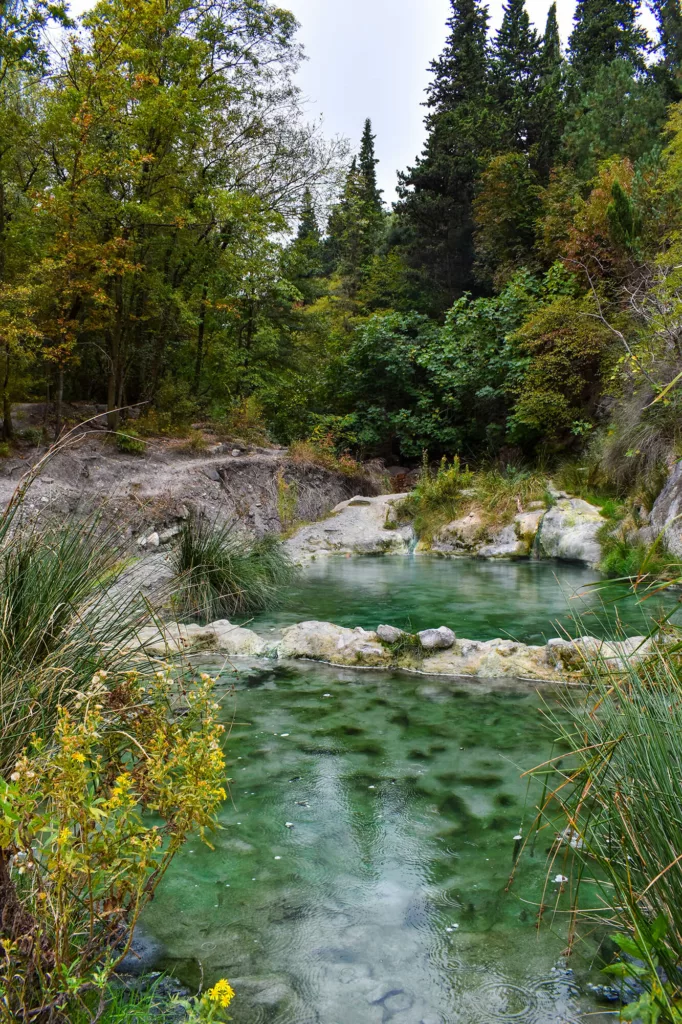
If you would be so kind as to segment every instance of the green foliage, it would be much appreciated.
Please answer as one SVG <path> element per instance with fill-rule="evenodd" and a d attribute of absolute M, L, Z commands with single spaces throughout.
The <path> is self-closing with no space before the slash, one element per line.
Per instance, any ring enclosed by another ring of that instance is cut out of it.
<path fill-rule="evenodd" d="M 618 926 L 619 959 L 607 970 L 618 978 L 635 977 L 645 992 L 623 1011 L 623 1019 L 679 1024 L 680 987 L 679 983 L 682 925 L 679 897 L 682 874 L 679 853 L 681 838 L 678 812 L 682 761 L 682 708 L 679 663 L 680 634 L 668 628 L 663 643 L 653 644 L 650 657 L 639 663 L 629 662 L 620 670 L 609 670 L 597 657 L 592 664 L 592 686 L 587 694 L 570 698 L 564 704 L 569 723 L 552 718 L 552 725 L 570 753 L 554 777 L 541 813 L 556 822 L 555 812 L 565 815 L 567 826 L 576 839 L 570 848 L 555 846 L 554 855 L 574 857 L 580 862 L 574 870 L 562 869 L 574 878 L 590 877 L 600 885 L 605 917 Z M 589 907 L 595 907 L 594 893 L 586 897 Z M 536 770 L 546 779 L 547 765 Z"/>
<path fill-rule="evenodd" d="M 171 554 L 171 562 L 175 575 L 174 602 L 177 614 L 185 618 L 196 618 L 206 621 L 233 615 L 245 615 L 274 605 L 283 590 L 295 577 L 295 569 L 277 540 L 270 535 L 254 541 L 237 533 L 232 526 L 213 523 L 204 518 L 192 517 L 184 523 L 176 545 Z"/>
<path fill-rule="evenodd" d="M 634 0 L 578 0 L 574 17 L 574 28 L 569 41 L 569 57 L 573 74 L 580 85 L 589 84 L 601 69 L 616 60 L 620 60 L 628 64 L 632 71 L 643 71 L 645 66 L 645 54 L 650 44 L 645 32 L 638 24 L 638 3 Z"/>
<path fill-rule="evenodd" d="M 54 734 L 48 741 L 34 738 L 31 747 L 19 756 L 10 775 L 0 786 L 0 870 L 3 888 L 3 954 L 0 960 L 0 1021 L 46 1024 L 79 1000 L 80 993 L 94 989 L 102 994 L 116 966 L 128 950 L 136 922 L 175 853 L 194 831 L 206 842 L 220 804 L 225 798 L 225 763 L 219 739 L 225 728 L 217 723 L 212 681 L 206 675 L 195 685 L 178 687 L 169 669 L 143 682 L 135 672 L 113 678 L 100 671 L 74 699 L 74 714 L 59 708 Z"/>
<path fill-rule="evenodd" d="M 139 435 L 138 431 L 133 427 L 126 426 L 125 430 L 121 430 L 116 433 L 115 437 L 118 450 L 124 453 L 131 454 L 143 454 L 146 450 L 147 444 Z"/>
<path fill-rule="evenodd" d="M 281 526 L 284 530 L 290 529 L 296 521 L 296 515 L 298 503 L 298 487 L 296 481 L 288 482 L 281 471 L 277 478 L 277 505 L 278 515 Z"/>

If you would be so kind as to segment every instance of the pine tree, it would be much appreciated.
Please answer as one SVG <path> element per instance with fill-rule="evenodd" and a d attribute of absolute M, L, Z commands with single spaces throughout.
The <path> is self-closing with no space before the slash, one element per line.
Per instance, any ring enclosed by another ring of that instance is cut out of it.
<path fill-rule="evenodd" d="M 645 67 L 645 55 L 649 46 L 647 35 L 637 24 L 639 4 L 636 0 L 578 0 L 574 17 L 574 28 L 569 41 L 569 51 L 570 61 L 577 88 L 582 92 L 590 86 L 599 69 L 618 59 L 628 62 L 634 71 L 643 71 Z"/>
<path fill-rule="evenodd" d="M 447 22 L 449 33 L 443 53 L 429 65 L 434 79 L 427 88 L 427 105 L 437 112 L 454 109 L 458 104 L 482 97 L 487 89 L 489 73 L 489 60 L 487 34 L 488 28 L 488 10 L 477 0 L 450 0 L 452 13 Z"/>
<path fill-rule="evenodd" d="M 414 167 L 399 175 L 397 214 L 406 262 L 418 273 L 425 299 L 424 308 L 437 313 L 450 304 L 456 296 L 473 287 L 473 231 L 472 202 L 477 178 L 489 154 L 498 147 L 502 128 L 500 115 L 490 90 L 490 55 L 487 37 L 488 12 L 481 0 L 450 0 L 452 13 L 448 21 L 449 33 L 444 51 L 430 66 L 435 78 L 427 89 L 427 141 Z"/>
<path fill-rule="evenodd" d="M 660 57 L 658 70 L 666 85 L 669 99 L 673 101 L 679 100 L 682 96 L 682 7 L 679 0 L 649 0 L 649 5 L 656 18 L 659 38 L 658 51 Z"/>
<path fill-rule="evenodd" d="M 379 217 L 384 213 L 381 198 L 382 192 L 377 186 L 376 166 L 379 162 L 375 155 L 374 143 L 376 136 L 372 134 L 371 120 L 366 118 L 364 125 L 359 155 L 359 169 L 363 182 L 366 202 L 368 209 L 374 211 Z"/>
<path fill-rule="evenodd" d="M 556 1 L 549 8 L 539 59 L 540 87 L 534 106 L 534 134 L 536 149 L 532 155 L 534 165 L 541 179 L 547 182 L 558 151 L 566 120 L 565 99 L 565 62 L 562 54 L 558 23 Z"/>
<path fill-rule="evenodd" d="M 319 243 L 321 235 L 314 206 L 311 190 L 306 187 L 303 197 L 297 235 L 298 240 L 303 241 L 311 238 Z"/>
<path fill-rule="evenodd" d="M 509 0 L 503 10 L 503 21 L 495 39 L 494 52 L 494 75 L 498 99 L 509 124 L 510 148 L 527 153 L 534 141 L 532 115 L 535 99 L 540 87 L 540 63 L 539 59 L 540 39 L 532 25 L 525 7 L 525 0 Z"/>

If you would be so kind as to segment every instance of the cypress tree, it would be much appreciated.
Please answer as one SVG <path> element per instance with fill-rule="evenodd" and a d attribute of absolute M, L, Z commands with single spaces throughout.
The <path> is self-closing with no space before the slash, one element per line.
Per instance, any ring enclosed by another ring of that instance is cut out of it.
<path fill-rule="evenodd" d="M 574 17 L 574 28 L 569 41 L 569 57 L 577 88 L 582 92 L 591 85 L 599 69 L 619 59 L 628 62 L 634 72 L 645 70 L 645 55 L 649 46 L 647 35 L 636 23 L 640 4 L 635 0 L 578 0 Z"/>
<path fill-rule="evenodd" d="M 659 38 L 658 50 L 659 58 L 658 70 L 665 83 L 670 101 L 676 101 L 682 97 L 682 8 L 679 0 L 650 0 L 649 5 L 656 18 Z"/>
<path fill-rule="evenodd" d="M 474 260 L 472 203 L 476 181 L 489 153 L 499 145 L 501 121 L 491 90 L 491 59 L 487 37 L 488 13 L 481 0 L 450 0 L 452 12 L 447 24 L 449 32 L 443 53 L 430 66 L 434 77 L 427 90 L 427 139 L 424 149 L 413 167 L 399 174 L 397 216 L 406 262 L 417 272 L 425 299 L 423 309 L 437 314 L 458 295 L 474 286 L 473 267 Z"/>
<path fill-rule="evenodd" d="M 377 188 L 376 166 L 379 162 L 375 155 L 374 143 L 376 136 L 372 134 L 371 120 L 366 118 L 364 125 L 359 155 L 359 168 L 362 178 L 365 197 L 368 209 L 379 215 L 383 215 L 383 210 L 381 196 L 383 191 Z"/>
<path fill-rule="evenodd" d="M 494 53 L 494 74 L 498 99 L 508 122 L 511 148 L 527 152 L 534 141 L 533 136 L 532 112 L 540 84 L 539 36 L 532 25 L 523 0 L 509 0 L 503 9 L 503 19 L 495 40 Z"/>
<path fill-rule="evenodd" d="M 539 59 L 540 84 L 538 93 L 534 106 L 534 139 L 537 147 L 532 155 L 534 164 L 541 179 L 547 181 L 558 151 L 566 120 L 565 101 L 565 64 L 561 48 L 556 1 L 549 8 Z"/>

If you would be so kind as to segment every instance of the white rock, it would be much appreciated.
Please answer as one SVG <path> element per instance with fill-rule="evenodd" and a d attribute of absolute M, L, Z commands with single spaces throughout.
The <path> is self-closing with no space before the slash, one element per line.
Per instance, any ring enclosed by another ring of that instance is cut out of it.
<path fill-rule="evenodd" d="M 546 512 L 542 520 L 538 542 L 539 554 L 543 557 L 572 561 L 581 561 L 595 566 L 601 559 L 601 548 L 596 536 L 605 522 L 598 509 L 580 498 L 561 498 Z"/>
<path fill-rule="evenodd" d="M 146 537 L 146 546 L 153 547 L 159 547 L 160 543 L 160 538 L 159 533 L 155 531 Z"/>
<path fill-rule="evenodd" d="M 411 526 L 403 526 L 393 529 L 386 529 L 387 517 L 394 504 L 407 495 L 388 494 L 372 497 L 357 496 L 336 506 L 328 518 L 319 522 L 304 526 L 285 542 L 284 546 L 294 561 L 302 562 L 312 557 L 336 554 L 408 554 L 414 540 L 414 532 Z"/>
<path fill-rule="evenodd" d="M 386 643 L 391 644 L 396 643 L 403 635 L 404 631 L 396 627 L 389 625 L 379 625 L 377 628 L 376 633 L 380 640 Z"/>
<path fill-rule="evenodd" d="M 428 651 L 433 650 L 452 648 L 456 640 L 454 632 L 446 626 L 442 626 L 435 629 L 428 629 L 417 633 L 423 649 Z"/>

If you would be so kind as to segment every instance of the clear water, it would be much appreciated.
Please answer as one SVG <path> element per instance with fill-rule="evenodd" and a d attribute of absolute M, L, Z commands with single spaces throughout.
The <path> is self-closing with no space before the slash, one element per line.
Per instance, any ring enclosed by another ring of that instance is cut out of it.
<path fill-rule="evenodd" d="M 588 586 L 601 578 L 585 566 L 543 561 L 487 561 L 476 559 L 443 559 L 419 556 L 410 557 L 323 558 L 308 565 L 297 582 L 289 589 L 279 609 L 255 617 L 252 627 L 264 632 L 309 619 L 329 621 L 345 626 L 373 629 L 381 622 L 415 631 L 447 624 L 461 637 L 479 640 L 510 637 L 524 643 L 544 643 L 547 638 L 559 635 L 587 633 L 603 637 L 613 634 L 619 622 L 629 636 L 645 633 L 652 618 L 668 612 L 678 604 L 678 594 L 669 593 L 642 605 L 632 598 L 613 604 L 614 589 L 599 592 Z"/>
<path fill-rule="evenodd" d="M 545 923 L 538 932 L 535 919 L 548 873 L 546 853 L 553 835 L 543 833 L 532 857 L 523 857 L 513 885 L 508 889 L 515 834 L 529 832 L 538 795 L 520 775 L 552 753 L 551 737 L 540 714 L 540 700 L 533 691 L 460 686 L 406 675 L 346 670 L 317 665 L 274 665 L 242 671 L 223 699 L 231 789 L 212 852 L 193 840 L 177 857 L 145 914 L 144 925 L 166 950 L 159 965 L 192 984 L 228 977 L 237 991 L 232 1014 L 239 1024 L 483 1024 L 512 1021 L 522 1024 L 574 1024 L 588 1011 L 594 1023 L 610 1020 L 585 995 L 593 947 L 583 946 L 565 961 L 567 897 L 551 879 L 565 865 L 555 862 L 545 896 Z"/>

